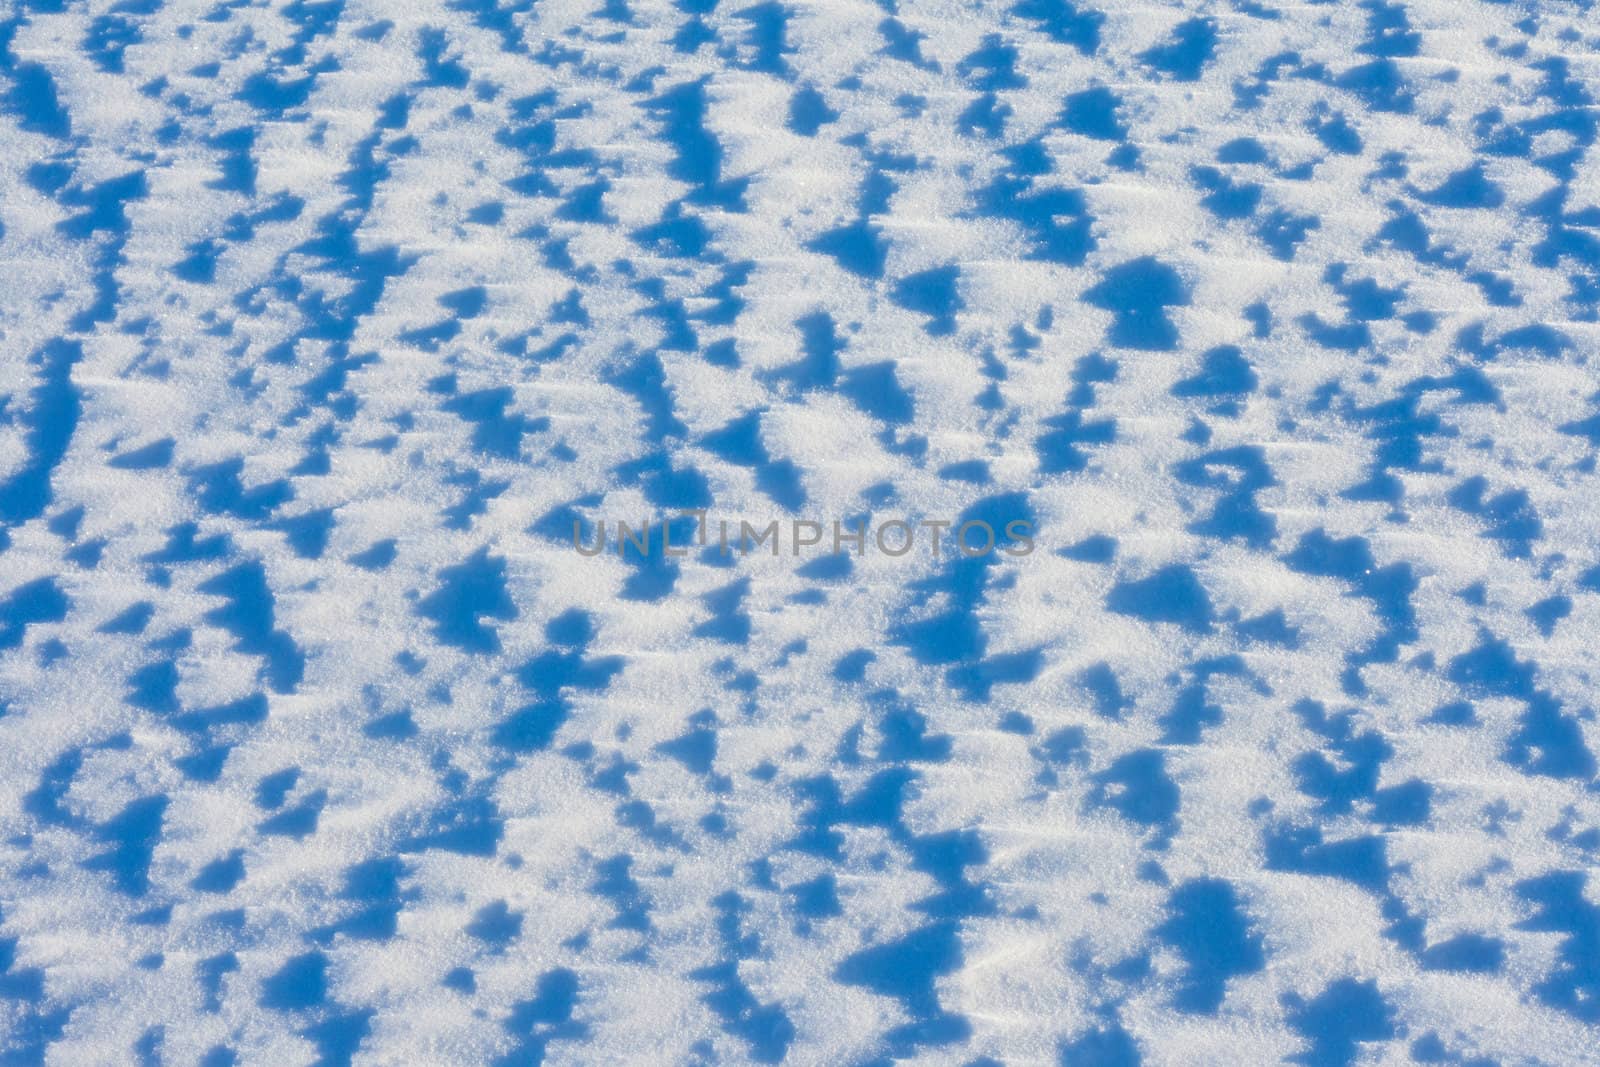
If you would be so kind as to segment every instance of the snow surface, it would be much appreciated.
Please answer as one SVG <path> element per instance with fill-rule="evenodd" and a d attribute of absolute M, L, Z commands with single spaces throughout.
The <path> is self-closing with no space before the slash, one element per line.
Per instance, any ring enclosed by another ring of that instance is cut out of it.
<path fill-rule="evenodd" d="M 1600 628 L 1600 20 L 1590 2 L 1171 3 L 560 0 L 9 0 L 0 31 L 0 1061 L 67 1064 L 520 1063 L 1600 1063 L 1600 913 L 1595 644 Z M 729 519 L 1030 519 L 1039 547 L 1029 556 L 578 556 L 571 526 L 667 516 L 684 506 Z"/>

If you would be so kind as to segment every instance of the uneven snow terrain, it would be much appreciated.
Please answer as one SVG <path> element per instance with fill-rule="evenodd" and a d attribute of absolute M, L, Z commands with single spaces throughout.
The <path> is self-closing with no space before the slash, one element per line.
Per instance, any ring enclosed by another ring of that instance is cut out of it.
<path fill-rule="evenodd" d="M 1595 794 L 1600 607 L 1600 15 L 1591 3 L 1018 0 L 1014 3 L 658 0 L 9 0 L 0 19 L 0 1062 L 26 1064 L 569 1063 L 1600 1064 L 1600 797 Z M 683 543 L 686 507 L 727 522 L 1031 522 L 1033 553 L 767 551 L 662 553 L 660 521 Z M 580 555 L 572 536 L 653 520 L 652 551 Z"/>

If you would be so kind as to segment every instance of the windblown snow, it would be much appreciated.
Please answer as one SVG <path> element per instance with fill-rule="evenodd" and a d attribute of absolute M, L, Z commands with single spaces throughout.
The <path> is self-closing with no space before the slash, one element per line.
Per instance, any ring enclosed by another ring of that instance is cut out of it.
<path fill-rule="evenodd" d="M 1600 796 L 1596 792 L 1600 553 L 1600 23 L 1593 3 L 1305 2 L 618 0 L 11 0 L 0 27 L 0 1058 L 20 1064 L 580 1063 L 1009 1064 L 1600 1064 Z M 661 550 L 692 538 L 699 510 L 715 523 L 1028 523 L 1032 553 L 886 552 Z M 619 522 L 657 524 L 649 553 L 574 550 Z"/>

